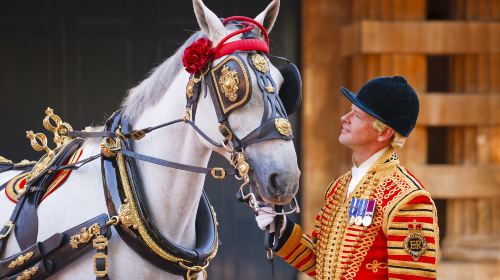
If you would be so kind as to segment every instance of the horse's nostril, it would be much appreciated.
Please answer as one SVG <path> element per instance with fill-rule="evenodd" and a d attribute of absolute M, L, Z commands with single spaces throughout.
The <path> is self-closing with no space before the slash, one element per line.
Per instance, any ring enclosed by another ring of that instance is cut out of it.
<path fill-rule="evenodd" d="M 280 187 L 278 181 L 278 176 L 280 176 L 276 173 L 272 173 L 269 177 L 270 185 L 274 191 L 280 190 L 279 189 Z"/>

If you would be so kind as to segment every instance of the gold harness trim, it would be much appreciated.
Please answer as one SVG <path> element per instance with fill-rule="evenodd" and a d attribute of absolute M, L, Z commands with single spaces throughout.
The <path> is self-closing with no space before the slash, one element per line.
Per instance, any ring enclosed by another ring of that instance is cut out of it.
<path fill-rule="evenodd" d="M 205 269 L 218 252 L 218 241 L 216 243 L 214 252 L 207 258 L 205 266 L 189 266 L 189 261 L 175 256 L 162 249 L 152 238 L 147 231 L 139 215 L 135 199 L 133 195 L 125 164 L 125 159 L 122 153 L 117 153 L 117 160 L 120 177 L 126 199 L 126 203 L 127 207 L 120 207 L 120 210 L 126 209 L 128 210 L 124 212 L 120 211 L 119 216 L 120 222 L 127 221 L 126 226 L 131 226 L 138 231 L 139 234 L 149 248 L 157 255 L 170 262 L 179 264 L 187 270 L 187 276 L 190 276 L 194 272 L 204 272 L 205 276 Z M 117 138 L 117 145 L 121 147 L 121 140 Z"/>

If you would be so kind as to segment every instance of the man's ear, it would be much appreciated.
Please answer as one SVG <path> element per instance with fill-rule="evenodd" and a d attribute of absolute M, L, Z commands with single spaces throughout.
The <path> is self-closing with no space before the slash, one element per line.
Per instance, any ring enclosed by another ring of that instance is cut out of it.
<path fill-rule="evenodd" d="M 378 139 L 377 137 L 378 142 L 384 142 L 388 140 L 391 140 L 395 133 L 395 130 L 392 128 L 387 126 L 383 131 L 378 133 Z"/>

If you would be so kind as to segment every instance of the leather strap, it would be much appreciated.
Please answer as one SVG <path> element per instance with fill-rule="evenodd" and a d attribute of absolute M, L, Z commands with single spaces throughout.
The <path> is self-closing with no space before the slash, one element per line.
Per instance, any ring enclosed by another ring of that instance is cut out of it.
<path fill-rule="evenodd" d="M 22 207 L 16 209 L 19 213 L 14 221 L 16 225 L 14 229 L 15 235 L 21 250 L 24 250 L 36 242 L 38 231 L 38 221 L 37 208 L 51 181 L 57 176 L 57 172 L 47 172 L 50 167 L 46 167 L 46 170 L 44 174 L 38 175 L 38 179 L 37 179 L 26 186 L 27 192 L 23 195 L 27 197 Z M 59 165 L 64 163 L 83 143 L 83 139 L 74 139 L 60 150 L 52 161 L 50 165 Z"/>
<path fill-rule="evenodd" d="M 273 221 L 274 225 L 274 232 L 270 232 L 270 227 L 266 228 L 265 235 L 264 245 L 266 253 L 271 269 L 271 280 L 275 280 L 276 278 L 274 259 L 274 253 L 279 245 L 280 230 L 284 222 L 284 216 L 276 216 Z M 275 212 L 281 212 L 284 206 L 279 205 L 275 205 Z"/>
<path fill-rule="evenodd" d="M 24 204 L 26 200 L 26 196 L 22 195 L 19 199 L 8 222 L 11 225 L 5 224 L 0 231 L 0 257 L 3 256 L 4 251 L 6 246 L 6 243 L 9 237 L 12 232 L 13 227 L 15 227 L 16 221 L 20 212 L 20 211 Z"/>
<path fill-rule="evenodd" d="M 47 260 L 40 260 L 39 262 L 32 266 L 20 272 L 19 273 L 7 278 L 7 280 L 11 280 L 28 279 L 32 280 L 45 279 L 51 275 L 50 271 L 53 269 L 53 264 L 51 261 Z"/>
<path fill-rule="evenodd" d="M 205 174 L 210 175 L 215 170 L 211 168 L 200 167 L 184 164 L 174 162 L 145 155 L 136 153 L 126 149 L 121 148 L 123 149 L 119 152 L 122 154 L 135 159 L 148 162 L 166 167 L 178 169 L 192 172 Z M 234 169 L 224 169 L 220 168 L 218 172 L 223 169 L 226 175 L 235 175 L 236 173 Z"/>
<path fill-rule="evenodd" d="M 13 164 L 0 164 L 0 173 L 5 172 L 11 170 L 20 170 L 27 171 L 32 169 L 35 164 L 36 163 L 23 164 L 19 164 L 21 163 L 16 164 L 12 163 Z"/>
<path fill-rule="evenodd" d="M 0 260 L 0 280 L 7 276 L 7 279 L 16 279 L 16 277 L 32 273 L 30 279 L 45 279 L 63 269 L 73 262 L 93 249 L 93 241 L 95 235 L 91 237 L 88 241 L 82 240 L 75 249 L 71 241 L 73 237 L 81 233 L 83 228 L 87 229 L 96 223 L 99 226 L 100 234 L 109 239 L 112 233 L 110 229 L 106 224 L 109 217 L 105 214 L 101 214 L 62 233 L 58 233 L 52 236 L 43 242 L 39 242 L 31 246 L 27 249 L 11 257 Z M 30 252 L 34 254 L 29 258 L 24 257 L 25 261 L 9 270 L 9 265 L 20 256 L 26 256 Z M 101 279 L 108 279 L 106 278 L 98 278 Z"/>
<path fill-rule="evenodd" d="M 36 262 L 43 258 L 46 255 L 52 252 L 56 249 L 62 244 L 63 238 L 63 234 L 57 233 L 49 238 L 43 242 L 38 242 L 26 249 L 17 254 L 13 255 L 10 257 L 0 260 L 0 279 L 7 276 L 9 274 L 17 273 L 21 272 L 31 266 L 32 266 L 33 262 Z"/>
<path fill-rule="evenodd" d="M 134 130 L 130 132 L 126 133 L 122 133 L 122 136 L 128 139 L 134 138 L 134 132 L 140 132 L 146 134 L 157 129 L 161 128 L 178 123 L 184 122 L 188 124 L 193 127 L 194 130 L 206 140 L 213 145 L 217 147 L 222 147 L 222 145 L 216 142 L 209 137 L 193 122 L 189 120 L 177 119 L 172 121 L 164 123 L 159 125 L 138 130 Z M 115 137 L 118 135 L 113 131 L 88 132 L 86 131 L 72 131 L 67 134 L 72 137 L 87 138 Z"/>

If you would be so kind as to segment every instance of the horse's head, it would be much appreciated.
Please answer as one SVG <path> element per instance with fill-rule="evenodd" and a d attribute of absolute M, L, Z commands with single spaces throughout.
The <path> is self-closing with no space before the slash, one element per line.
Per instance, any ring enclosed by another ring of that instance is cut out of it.
<path fill-rule="evenodd" d="M 298 166 L 296 152 L 292 140 L 293 135 L 287 115 L 294 112 L 300 101 L 301 80 L 297 68 L 289 62 L 279 69 L 269 61 L 269 44 L 267 32 L 272 29 L 279 10 L 279 1 L 275 0 L 261 13 L 254 20 L 240 17 L 232 17 L 222 21 L 199 0 L 193 0 L 195 13 L 201 29 L 207 39 L 196 42 L 185 51 L 183 60 L 184 64 L 205 59 L 202 49 L 211 42 L 210 54 L 207 55 L 209 62 L 205 65 L 193 65 L 194 69 L 185 68 L 192 73 L 188 87 L 188 105 L 192 104 L 192 116 L 199 127 L 206 132 L 210 138 L 226 143 L 225 148 L 216 148 L 204 141 L 210 148 L 228 158 L 238 170 L 240 176 L 247 180 L 265 202 L 282 205 L 291 201 L 298 190 L 300 173 Z M 250 168 L 247 177 L 245 171 L 248 164 Z M 190 51 L 197 55 L 189 57 Z"/>

